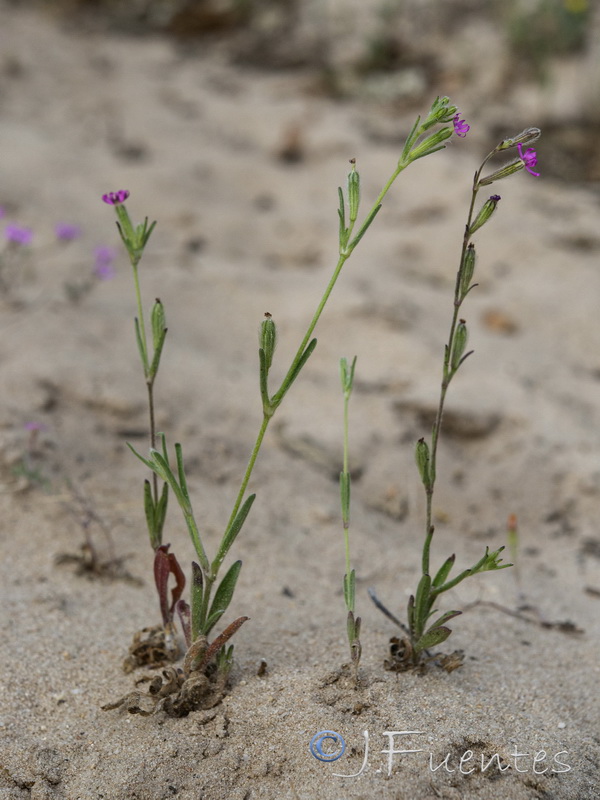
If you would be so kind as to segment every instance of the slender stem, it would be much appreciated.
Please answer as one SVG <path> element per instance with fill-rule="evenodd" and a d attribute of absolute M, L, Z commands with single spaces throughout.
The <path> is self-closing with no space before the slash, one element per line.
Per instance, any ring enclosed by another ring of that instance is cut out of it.
<path fill-rule="evenodd" d="M 343 424 L 344 428 L 343 435 L 343 472 L 349 479 L 349 437 L 348 433 L 349 427 L 349 391 L 344 391 L 344 407 Z M 349 532 L 349 521 L 347 517 L 349 510 L 347 507 L 344 514 L 346 518 L 343 523 L 344 536 L 345 542 L 346 574 L 348 581 L 351 573 L 350 557 Z M 353 608 L 348 610 L 354 611 Z"/>
<path fill-rule="evenodd" d="M 283 381 L 279 390 L 274 396 L 274 400 L 282 397 L 308 344 L 329 297 L 334 287 L 341 270 L 344 264 L 349 257 L 351 253 L 342 253 L 339 257 L 336 267 L 314 315 L 289 369 Z"/>
<path fill-rule="evenodd" d="M 204 588 L 202 593 L 202 597 L 199 616 L 200 616 L 199 631 L 201 633 L 207 634 L 206 628 L 206 624 L 210 607 L 210 599 L 214 582 L 216 578 L 207 574 L 204 577 Z"/>
<path fill-rule="evenodd" d="M 205 581 L 211 576 L 210 564 L 202 543 L 191 505 L 188 499 L 186 507 L 180 503 L 184 518 L 202 568 Z"/>
<path fill-rule="evenodd" d="M 138 262 L 132 259 L 132 263 L 136 296 L 140 332 L 142 344 L 144 362 L 143 366 L 145 374 L 147 374 L 148 368 L 148 353 L 145 324 L 144 320 L 138 271 Z"/>
<path fill-rule="evenodd" d="M 149 378 L 148 374 L 149 370 L 147 340 L 140 286 L 138 270 L 138 262 L 132 258 L 132 263 L 138 315 L 139 327 L 143 353 L 143 367 L 147 385 L 149 415 L 150 437 L 150 448 L 155 450 L 156 440 L 155 416 L 154 403 L 154 395 L 153 390 L 154 378 Z M 152 488 L 154 504 L 156 505 L 158 501 L 158 479 L 156 473 L 152 472 Z"/>
<path fill-rule="evenodd" d="M 150 429 L 150 449 L 156 449 L 156 432 L 155 421 L 154 398 L 154 380 L 152 379 L 147 381 L 149 415 Z M 152 470 L 152 483 L 154 504 L 156 505 L 158 501 L 158 478 L 155 472 Z"/>
<path fill-rule="evenodd" d="M 333 274 L 302 341 L 292 362 L 291 366 L 282 382 L 281 387 L 273 398 L 281 398 L 309 342 L 325 306 L 336 283 L 342 268 L 354 250 L 354 246 L 352 249 L 343 251 L 340 256 Z M 379 206 L 399 174 L 407 167 L 410 162 L 399 164 L 394 172 L 382 189 L 355 238 L 359 238 L 364 231 L 366 224 L 374 210 Z"/>
<path fill-rule="evenodd" d="M 227 532 L 233 523 L 241 505 L 261 446 L 265 434 L 270 420 L 272 416 L 263 415 L 263 420 L 246 469 L 236 500 L 225 530 Z"/>
<path fill-rule="evenodd" d="M 422 559 L 422 574 L 429 574 L 430 566 L 430 551 L 434 528 L 432 524 L 433 498 L 436 474 L 437 447 L 441 428 L 446 396 L 449 384 L 453 374 L 450 368 L 452 349 L 462 299 L 460 295 L 461 273 L 470 239 L 470 231 L 476 198 L 479 190 L 479 181 L 483 168 L 497 150 L 493 150 L 484 160 L 476 172 L 474 177 L 471 198 L 463 240 L 455 287 L 454 306 L 449 335 L 444 356 L 442 381 L 438 406 L 432 430 L 430 459 L 431 467 L 431 480 L 429 485 L 426 489 L 426 513 L 425 536 Z"/>

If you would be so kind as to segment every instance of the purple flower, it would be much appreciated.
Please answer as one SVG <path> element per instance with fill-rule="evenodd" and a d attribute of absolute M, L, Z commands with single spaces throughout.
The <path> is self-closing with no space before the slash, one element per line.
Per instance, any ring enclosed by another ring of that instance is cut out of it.
<path fill-rule="evenodd" d="M 108 246 L 97 246 L 94 251 L 95 263 L 93 273 L 101 280 L 109 280 L 115 276 L 115 270 L 113 264 L 116 255 L 114 249 Z"/>
<path fill-rule="evenodd" d="M 5 231 L 5 236 L 8 241 L 11 242 L 22 245 L 26 245 L 30 244 L 33 238 L 33 233 L 31 229 L 22 227 L 11 223 L 6 226 Z"/>
<path fill-rule="evenodd" d="M 112 205 L 118 205 L 124 202 L 129 197 L 130 193 L 128 190 L 120 190 L 116 192 L 111 192 L 103 195 L 102 200 L 106 203 Z"/>
<path fill-rule="evenodd" d="M 521 144 L 518 144 L 518 148 L 519 156 L 523 162 L 526 170 L 534 176 L 539 177 L 540 173 L 535 172 L 532 168 L 537 165 L 537 156 L 536 152 L 534 148 L 528 148 L 524 153 Z"/>
<path fill-rule="evenodd" d="M 464 138 L 470 129 L 470 127 L 464 119 L 460 120 L 460 114 L 458 113 L 453 117 L 453 122 L 454 130 L 457 136 Z"/>
<path fill-rule="evenodd" d="M 61 241 L 67 242 L 78 238 L 81 234 L 81 230 L 79 226 L 74 224 L 61 222 L 55 225 L 55 236 Z"/>
<path fill-rule="evenodd" d="M 44 423 L 36 421 L 29 421 L 24 424 L 25 430 L 32 432 L 37 431 L 44 432 L 48 430 L 48 427 Z"/>

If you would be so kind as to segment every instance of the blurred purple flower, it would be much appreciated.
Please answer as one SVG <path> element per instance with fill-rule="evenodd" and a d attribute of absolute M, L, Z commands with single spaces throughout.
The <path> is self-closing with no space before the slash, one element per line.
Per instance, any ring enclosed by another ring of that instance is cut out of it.
<path fill-rule="evenodd" d="M 30 431 L 37 431 L 44 432 L 48 430 L 47 425 L 41 422 L 35 421 L 29 421 L 24 424 L 25 430 Z"/>
<path fill-rule="evenodd" d="M 102 245 L 95 248 L 94 251 L 95 262 L 93 271 L 97 278 L 101 280 L 109 280 L 115 276 L 115 270 L 113 264 L 116 254 L 114 248 Z"/>
<path fill-rule="evenodd" d="M 74 240 L 80 237 L 81 233 L 81 229 L 78 225 L 64 222 L 60 222 L 55 225 L 55 234 L 58 240 L 66 242 Z"/>
<path fill-rule="evenodd" d="M 30 244 L 33 238 L 33 232 L 31 229 L 22 227 L 11 223 L 6 226 L 5 231 L 5 236 L 8 241 L 22 245 L 26 245 Z"/>
<path fill-rule="evenodd" d="M 106 203 L 112 205 L 118 205 L 124 202 L 129 197 L 130 193 L 128 190 L 120 190 L 116 192 L 111 192 L 103 195 L 102 200 Z"/>
<path fill-rule="evenodd" d="M 528 172 L 534 176 L 539 177 L 540 173 L 533 171 L 533 167 L 537 166 L 537 156 L 535 148 L 529 148 L 523 152 L 522 145 L 518 143 L 518 149 L 519 155 L 524 164 L 525 168 Z"/>
<path fill-rule="evenodd" d="M 464 138 L 470 129 L 470 127 L 464 119 L 460 120 L 460 114 L 458 113 L 453 117 L 453 122 L 454 130 L 457 136 L 461 138 Z"/>

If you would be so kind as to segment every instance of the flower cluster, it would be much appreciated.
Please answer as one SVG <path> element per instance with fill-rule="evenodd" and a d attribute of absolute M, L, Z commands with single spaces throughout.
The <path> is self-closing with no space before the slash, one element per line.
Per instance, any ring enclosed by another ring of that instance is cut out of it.
<path fill-rule="evenodd" d="M 102 200 L 106 203 L 112 205 L 118 205 L 124 203 L 127 199 L 131 193 L 127 190 L 120 190 L 115 192 L 110 192 L 102 196 Z"/>

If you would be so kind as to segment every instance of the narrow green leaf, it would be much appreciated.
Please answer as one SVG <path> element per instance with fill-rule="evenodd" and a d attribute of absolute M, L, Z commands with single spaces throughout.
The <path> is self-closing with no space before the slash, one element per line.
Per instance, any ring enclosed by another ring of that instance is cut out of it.
<path fill-rule="evenodd" d="M 418 116 L 407 138 L 400 158 L 398 163 L 403 162 L 407 157 L 417 137 L 417 130 L 419 126 L 421 120 L 421 116 Z"/>
<path fill-rule="evenodd" d="M 415 652 L 418 653 L 425 649 L 439 645 L 449 637 L 452 631 L 448 628 L 442 626 L 431 629 L 418 640 L 414 647 Z"/>
<path fill-rule="evenodd" d="M 152 462 L 150 464 L 151 469 L 164 481 L 168 484 L 173 491 L 177 499 L 180 506 L 184 512 L 189 514 L 191 510 L 189 499 L 183 492 L 176 479 L 166 458 L 157 451 L 153 449 L 151 451 Z"/>
<path fill-rule="evenodd" d="M 223 612 L 218 611 L 208 615 L 206 621 L 203 623 L 201 633 L 206 636 L 210 633 L 221 617 Z"/>
<path fill-rule="evenodd" d="M 221 564 L 235 540 L 243 525 L 255 499 L 256 494 L 252 494 L 247 498 L 238 512 L 230 527 L 226 530 L 220 545 L 217 555 L 211 565 L 211 572 L 215 575 L 217 574 Z"/>
<path fill-rule="evenodd" d="M 149 377 L 154 378 L 158 370 L 159 365 L 163 347 L 167 332 L 167 328 L 164 328 L 155 346 L 152 363 L 149 370 Z"/>
<path fill-rule="evenodd" d="M 242 565 L 242 560 L 237 560 L 228 570 L 218 587 L 209 611 L 208 620 L 212 622 L 211 629 L 229 606 L 233 596 L 238 578 Z M 214 615 L 217 619 L 212 620 Z"/>
<path fill-rule="evenodd" d="M 191 610 L 191 621 L 192 641 L 195 641 L 202 630 L 202 613 L 203 603 L 204 581 L 202 570 L 200 566 L 196 562 L 192 562 Z"/>
<path fill-rule="evenodd" d="M 157 223 L 156 221 L 153 221 L 149 228 L 147 228 L 147 222 L 148 218 L 145 218 L 144 226 L 143 245 L 145 247 Z"/>
<path fill-rule="evenodd" d="M 427 632 L 429 632 L 443 625 L 451 619 L 456 617 L 464 613 L 460 611 L 448 611 L 441 615 L 436 621 L 432 623 Z"/>
<path fill-rule="evenodd" d="M 154 550 L 161 544 L 156 535 L 156 528 L 155 509 L 150 482 L 146 479 L 144 482 L 144 493 L 143 497 L 145 514 L 151 545 Z"/>
<path fill-rule="evenodd" d="M 175 448 L 179 482 L 182 492 L 189 504 L 189 495 L 185 473 L 183 458 L 182 447 L 180 443 L 176 443 Z"/>
<path fill-rule="evenodd" d="M 274 411 L 280 403 L 287 392 L 300 373 L 300 372 L 317 345 L 317 339 L 313 338 L 304 351 L 292 373 L 287 380 L 283 383 L 278 391 L 270 401 Z"/>
<path fill-rule="evenodd" d="M 126 442 L 126 444 L 133 454 L 152 471 L 155 472 L 155 468 L 154 463 L 140 455 L 130 443 Z"/>
<path fill-rule="evenodd" d="M 158 538 L 158 543 L 161 544 L 162 540 L 162 533 L 166 517 L 168 502 L 168 492 L 169 488 L 167 483 L 163 483 L 162 491 L 155 508 L 155 516 L 156 534 Z"/>
<path fill-rule="evenodd" d="M 342 233 L 346 231 L 345 205 L 345 202 L 342 188 L 338 187 L 339 204 L 338 213 L 340 220 L 340 241 L 341 243 Z"/>
<path fill-rule="evenodd" d="M 169 460 L 166 442 L 166 437 L 164 433 L 159 433 L 157 434 L 161 441 L 162 452 L 164 460 L 169 464 Z"/>
<path fill-rule="evenodd" d="M 428 574 L 424 574 L 419 583 L 415 599 L 415 622 L 417 632 L 421 632 L 424 628 L 426 622 L 432 605 L 432 599 L 430 595 L 431 583 L 431 579 Z"/>
<path fill-rule="evenodd" d="M 436 147 L 434 147 L 413 157 L 411 155 L 411 161 L 415 161 L 419 159 L 432 154 L 438 151 L 446 148 L 445 143 Z"/>
<path fill-rule="evenodd" d="M 373 208 L 369 215 L 363 224 L 357 235 L 350 243 L 347 249 L 351 251 L 353 250 L 362 238 L 372 223 L 382 206 L 382 204 L 378 204 L 377 206 Z"/>
<path fill-rule="evenodd" d="M 455 562 L 455 553 L 448 558 L 440 568 L 433 579 L 432 586 L 436 588 L 440 587 L 445 581 L 449 574 Z"/>
<path fill-rule="evenodd" d="M 143 340 L 139 321 L 137 316 L 134 321 L 135 325 L 135 329 L 136 339 L 144 372 L 145 377 L 147 377 L 149 369 L 145 345 Z"/>
<path fill-rule="evenodd" d="M 407 606 L 407 614 L 408 626 L 411 633 L 414 633 L 415 627 L 415 600 L 414 595 L 410 595 Z"/>

